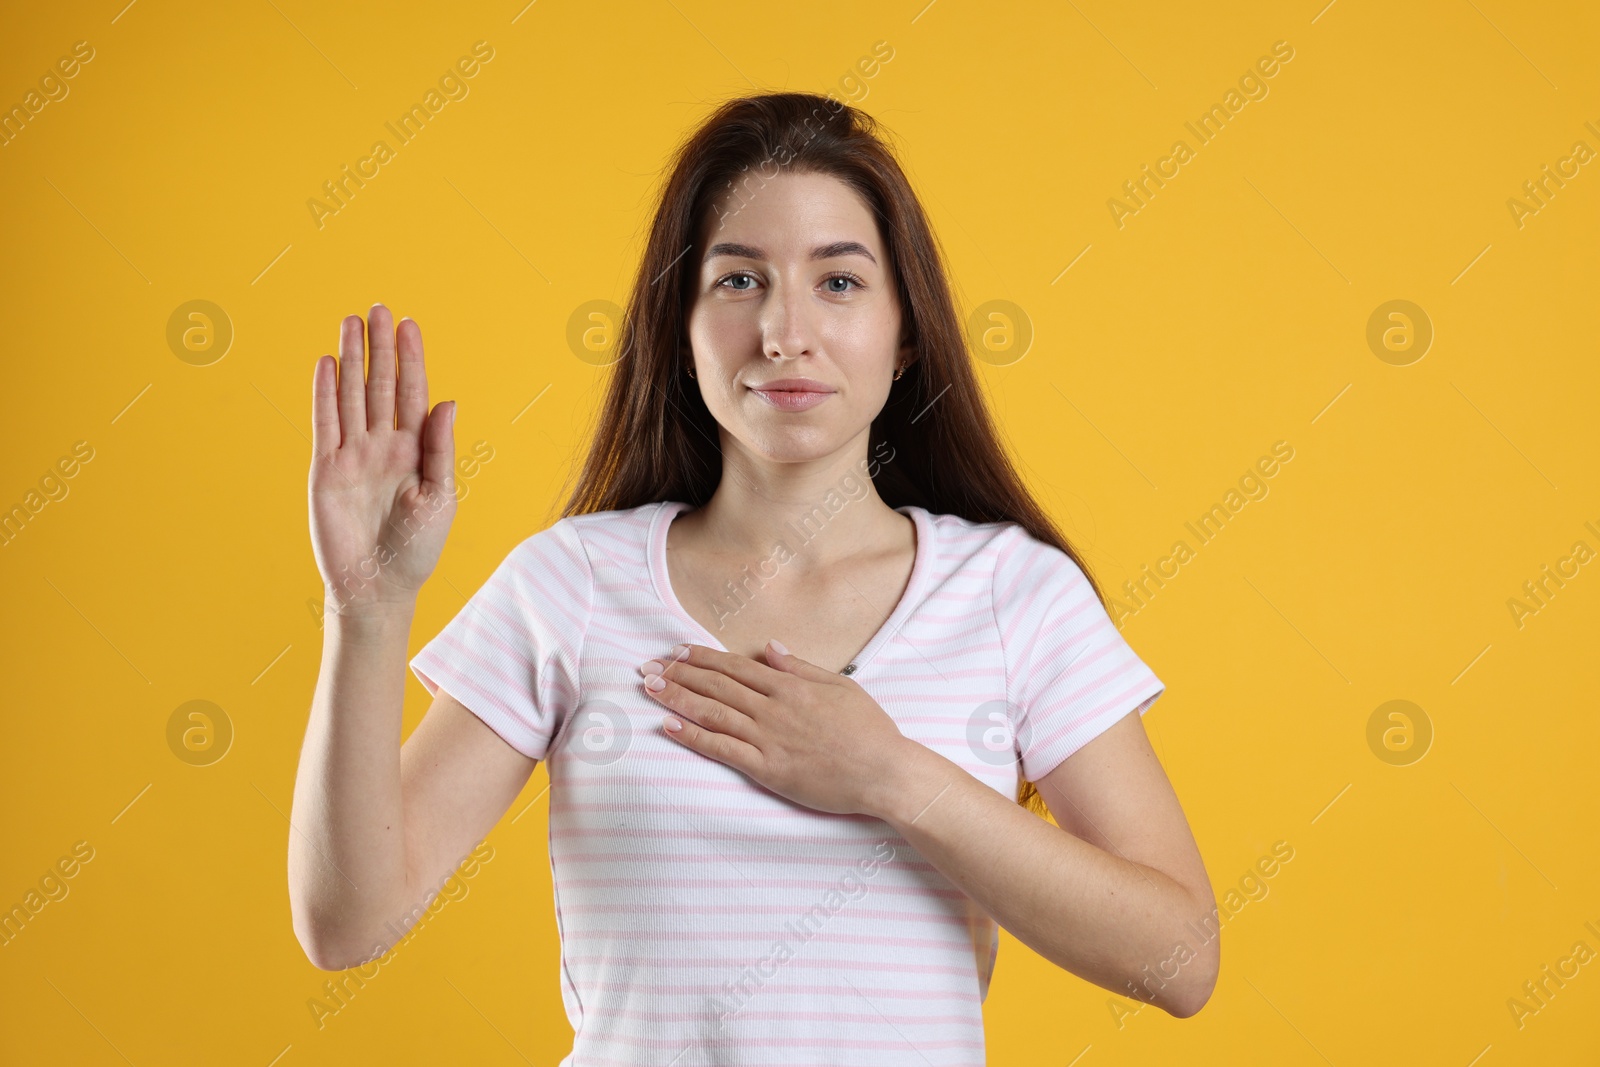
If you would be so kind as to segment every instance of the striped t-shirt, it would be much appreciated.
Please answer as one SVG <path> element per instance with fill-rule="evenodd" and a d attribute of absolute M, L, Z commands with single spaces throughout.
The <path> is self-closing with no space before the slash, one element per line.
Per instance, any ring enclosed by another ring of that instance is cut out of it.
<path fill-rule="evenodd" d="M 575 1041 L 563 1067 L 615 1065 L 972 1065 L 986 1062 L 982 1012 L 998 948 L 997 925 L 880 818 L 817 812 L 769 791 L 736 770 L 686 748 L 660 728 L 665 708 L 644 692 L 639 665 L 681 642 L 724 647 L 678 603 L 667 576 L 667 525 L 688 504 L 668 501 L 562 519 L 518 544 L 453 620 L 409 662 L 429 694 L 445 688 L 520 753 L 545 761 L 550 781 L 549 852 L 561 953 L 560 989 Z M 910 738 L 939 752 L 1009 799 L 1016 796 L 1020 775 L 1034 782 L 1131 711 L 1145 711 L 1165 687 L 1120 635 L 1074 561 L 1012 522 L 981 524 L 909 505 L 897 509 L 916 523 L 916 556 L 908 586 L 887 620 L 846 670 Z M 789 553 L 817 531 L 813 526 L 793 531 Z"/>

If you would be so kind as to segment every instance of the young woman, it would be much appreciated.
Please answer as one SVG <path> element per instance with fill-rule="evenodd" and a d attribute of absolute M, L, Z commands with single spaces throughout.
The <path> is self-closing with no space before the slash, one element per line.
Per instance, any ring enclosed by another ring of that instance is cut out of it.
<path fill-rule="evenodd" d="M 1207 1002 L 1219 969 L 1215 898 L 1185 817 L 1140 722 L 1164 686 L 1121 637 L 1077 556 L 1020 482 L 989 419 L 928 222 L 907 180 L 865 113 L 811 94 L 776 93 L 727 102 L 677 152 L 618 338 L 619 353 L 587 463 L 560 521 L 517 544 L 460 613 L 408 663 L 434 699 L 422 723 L 399 744 L 408 637 L 418 591 L 438 560 L 453 512 L 453 402 L 429 410 L 419 327 L 379 306 L 344 321 L 339 358 L 316 363 L 310 501 L 313 548 L 328 591 L 324 654 L 297 780 L 289 861 L 295 930 L 313 963 L 345 969 L 384 952 L 433 899 L 454 866 L 502 817 L 542 759 L 550 775 L 550 852 L 562 956 L 561 993 L 576 1040 L 566 1063 L 983 1064 L 982 1012 L 1002 925 L 1045 958 L 1097 985 L 1187 1018 Z"/>

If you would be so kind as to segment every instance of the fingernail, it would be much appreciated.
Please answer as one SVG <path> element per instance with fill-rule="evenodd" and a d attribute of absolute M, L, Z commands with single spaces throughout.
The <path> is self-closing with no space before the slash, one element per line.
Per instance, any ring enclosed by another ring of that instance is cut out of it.
<path fill-rule="evenodd" d="M 784 655 L 788 655 L 789 651 L 782 643 L 775 639 L 768 640 L 771 648 L 780 654 Z"/>
<path fill-rule="evenodd" d="M 652 660 L 643 664 L 640 669 L 642 673 L 647 675 L 664 673 L 667 665 L 658 660 Z"/>
<path fill-rule="evenodd" d="M 685 660 L 688 656 L 690 652 L 689 646 L 685 644 L 680 644 L 674 646 L 671 652 L 672 657 L 675 662 Z"/>
<path fill-rule="evenodd" d="M 665 729 L 672 733 L 676 733 L 682 730 L 683 724 L 675 718 L 668 716 L 664 720 Z"/>
<path fill-rule="evenodd" d="M 658 692 L 665 688 L 666 683 L 663 677 L 658 674 L 652 674 L 646 681 L 646 688 L 654 692 Z"/>

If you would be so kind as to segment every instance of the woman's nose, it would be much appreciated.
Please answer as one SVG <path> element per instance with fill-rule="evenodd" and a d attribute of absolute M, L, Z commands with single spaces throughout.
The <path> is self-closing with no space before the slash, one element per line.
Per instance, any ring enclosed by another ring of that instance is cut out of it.
<path fill-rule="evenodd" d="M 813 354 L 814 344 L 808 295 L 804 290 L 792 285 L 779 284 L 768 299 L 763 326 L 764 337 L 763 352 L 769 356 L 797 357 Z"/>

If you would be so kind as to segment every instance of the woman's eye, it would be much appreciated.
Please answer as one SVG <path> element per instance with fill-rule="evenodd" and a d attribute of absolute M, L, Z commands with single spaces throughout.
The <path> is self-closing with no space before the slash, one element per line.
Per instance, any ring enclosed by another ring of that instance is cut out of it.
<path fill-rule="evenodd" d="M 831 276 L 823 281 L 828 292 L 839 295 L 851 292 L 852 288 L 863 288 L 863 283 L 853 275 L 842 274 Z M 725 276 L 717 283 L 718 287 L 725 287 L 733 291 L 750 291 L 758 280 L 746 271 Z"/>

